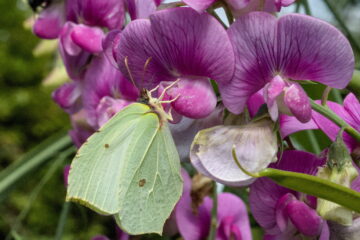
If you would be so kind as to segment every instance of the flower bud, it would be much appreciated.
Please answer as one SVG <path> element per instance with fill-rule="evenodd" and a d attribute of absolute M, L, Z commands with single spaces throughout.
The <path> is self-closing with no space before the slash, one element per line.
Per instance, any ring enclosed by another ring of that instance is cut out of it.
<path fill-rule="evenodd" d="M 329 180 L 333 182 L 350 188 L 352 182 L 358 175 L 356 168 L 352 164 L 352 160 L 347 148 L 342 138 L 343 131 L 340 131 L 334 143 L 330 146 L 327 157 L 327 166 L 319 169 L 317 176 L 321 178 Z M 343 225 L 349 226 L 352 225 L 353 217 L 352 211 L 344 207 L 332 202 L 322 199 L 318 199 L 318 204 L 317 211 L 324 219 L 333 221 Z"/>

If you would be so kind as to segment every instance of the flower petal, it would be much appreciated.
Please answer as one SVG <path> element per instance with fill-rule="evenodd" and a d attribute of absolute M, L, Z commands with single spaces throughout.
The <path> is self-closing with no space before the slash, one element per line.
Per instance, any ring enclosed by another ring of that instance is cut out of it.
<path fill-rule="evenodd" d="M 359 101 L 356 96 L 352 93 L 349 93 L 344 100 L 344 108 L 349 114 L 352 117 L 351 122 L 347 122 L 351 125 L 358 130 L 360 130 L 360 105 Z"/>
<path fill-rule="evenodd" d="M 201 119 L 192 119 L 183 117 L 179 123 L 175 124 L 170 124 L 169 126 L 176 146 L 180 157 L 181 161 L 189 161 L 190 149 L 191 144 L 195 136 L 200 130 L 222 124 L 223 112 L 223 107 L 217 107 L 208 117 Z"/>
<path fill-rule="evenodd" d="M 203 207 L 198 211 L 198 215 L 194 215 L 192 208 L 192 202 L 190 194 L 191 190 L 191 180 L 189 176 L 186 171 L 182 168 L 182 175 L 184 182 L 184 187 L 183 194 L 176 206 L 175 211 L 175 215 L 179 231 L 182 237 L 187 240 L 197 240 L 201 239 L 206 238 L 209 230 L 210 222 L 210 215 L 208 211 Z"/>
<path fill-rule="evenodd" d="M 79 85 L 75 82 L 70 82 L 72 83 L 66 83 L 64 84 L 53 92 L 52 95 L 53 100 L 62 108 L 67 112 L 71 114 L 77 112 L 82 106 L 81 101 L 79 101 L 81 94 L 81 90 Z"/>
<path fill-rule="evenodd" d="M 213 4 L 216 0 L 183 0 L 183 2 L 187 4 L 189 6 L 195 10 L 200 13 L 204 11 Z"/>
<path fill-rule="evenodd" d="M 251 237 L 251 233 L 248 215 L 246 207 L 243 201 L 237 196 L 230 193 L 222 193 L 218 195 L 218 205 L 217 218 L 220 223 L 228 217 L 232 217 L 230 224 L 237 228 L 240 233 L 240 239 L 244 240 L 248 240 L 252 239 Z"/>
<path fill-rule="evenodd" d="M 42 10 L 39 16 L 36 20 L 33 27 L 33 31 L 35 35 L 41 38 L 46 39 L 54 39 L 58 37 L 60 33 L 65 20 L 64 19 L 64 12 L 63 5 L 61 4 L 53 4 L 48 7 Z"/>
<path fill-rule="evenodd" d="M 170 97 L 170 99 L 174 99 L 175 101 L 171 103 L 171 105 L 177 113 L 189 118 L 198 119 L 206 117 L 214 111 L 217 102 L 217 98 L 214 92 L 211 84 L 208 78 L 198 78 L 194 79 L 190 78 L 181 78 L 181 80 L 174 86 L 167 91 L 167 93 Z"/>
<path fill-rule="evenodd" d="M 305 123 L 310 121 L 311 119 L 312 114 L 312 110 L 308 96 L 300 85 L 296 83 L 294 83 L 289 87 L 285 89 L 284 104 L 288 107 L 290 111 L 300 122 Z"/>
<path fill-rule="evenodd" d="M 282 17 L 278 20 L 270 14 L 263 12 L 253 12 L 238 18 L 228 31 L 229 36 L 234 48 L 236 61 L 235 72 L 230 84 L 220 84 L 219 86 L 225 106 L 232 112 L 237 114 L 243 111 L 245 103 L 250 96 L 262 88 L 277 74 L 295 80 L 313 80 L 337 88 L 343 88 L 350 82 L 354 66 L 354 56 L 348 41 L 336 28 L 325 22 L 311 17 L 297 14 L 290 14 Z"/>
<path fill-rule="evenodd" d="M 59 47 L 59 51 L 61 56 L 67 72 L 69 76 L 72 80 L 81 80 L 85 73 L 85 67 L 91 55 L 89 52 L 84 51 L 72 41 L 71 37 L 71 33 L 75 25 L 75 23 L 67 22 L 64 26 L 60 35 Z"/>
<path fill-rule="evenodd" d="M 262 88 L 273 78 L 273 71 L 276 61 L 276 29 L 277 19 L 270 14 L 259 12 L 252 12 L 239 18 L 232 24 L 228 30 L 229 37 L 234 48 L 236 65 L 234 75 L 230 83 L 224 84 L 220 84 L 219 87 L 225 106 L 232 112 L 236 114 L 241 113 L 249 97 Z"/>
<path fill-rule="evenodd" d="M 120 39 L 121 35 L 121 31 L 119 30 L 112 30 L 114 31 L 110 31 L 103 40 L 102 43 L 102 47 L 104 51 L 104 53 L 109 62 L 116 68 L 118 68 L 118 66 L 116 62 L 117 61 L 117 57 L 116 52 L 117 54 L 116 48 Z"/>
<path fill-rule="evenodd" d="M 265 229 L 268 234 L 275 235 L 280 234 L 280 229 L 277 225 L 276 216 L 276 207 L 279 199 L 287 193 L 291 193 L 295 196 L 297 196 L 296 192 L 278 185 L 269 179 L 265 178 L 260 178 L 250 186 L 250 193 L 249 197 L 250 201 L 250 207 L 253 215 L 257 222 Z M 325 159 L 320 159 L 315 155 L 310 153 L 292 150 L 283 151 L 282 157 L 278 162 L 274 163 L 269 166 L 278 169 L 303 173 L 314 175 L 317 171 L 318 167 L 325 164 Z"/>
<path fill-rule="evenodd" d="M 182 76 L 197 76 L 208 77 L 219 82 L 228 82 L 233 74 L 234 58 L 231 45 L 225 30 L 217 20 L 207 13 L 199 14 L 190 8 L 174 8 L 159 11 L 150 16 L 150 20 L 141 19 L 131 22 L 122 33 L 118 48 L 119 56 L 118 63 L 121 70 L 124 74 L 129 75 L 125 62 L 125 58 L 128 57 L 129 69 L 136 83 L 140 88 L 143 87 L 150 89 L 156 86 L 162 81 L 173 81 Z"/>
<path fill-rule="evenodd" d="M 143 18 L 148 18 L 151 14 L 155 12 L 157 6 L 154 0 L 126 0 L 127 6 L 130 16 L 132 20 Z"/>
<path fill-rule="evenodd" d="M 351 46 L 346 38 L 338 29 L 324 21 L 306 15 L 294 14 L 289 14 L 279 19 L 278 24 L 278 57 L 277 68 L 287 77 L 297 80 L 310 80 L 322 83 L 331 87 L 338 88 L 343 88 L 348 84 L 351 79 L 354 67 L 354 57 Z"/>
<path fill-rule="evenodd" d="M 320 235 L 322 229 L 323 221 L 321 217 L 317 214 L 316 210 L 313 209 L 308 206 L 303 202 L 298 200 L 294 200 L 287 204 L 286 209 L 287 210 L 285 210 L 291 221 L 299 231 L 303 234 L 307 236 L 316 236 Z"/>
<path fill-rule="evenodd" d="M 93 53 L 98 53 L 102 51 L 102 40 L 105 36 L 103 31 L 99 28 L 95 27 L 89 27 L 85 25 L 80 24 L 76 26 L 72 30 L 71 34 L 71 38 L 75 44 L 76 44 L 84 50 Z"/>
<path fill-rule="evenodd" d="M 318 125 L 317 125 L 313 119 L 305 123 L 301 123 L 296 117 L 283 114 L 281 114 L 279 118 L 280 125 L 280 129 L 281 137 L 284 138 L 296 132 L 304 130 L 319 129 Z"/>
<path fill-rule="evenodd" d="M 110 97 L 114 99 L 120 99 L 128 101 L 136 101 L 138 96 L 138 92 L 131 82 L 130 82 L 115 68 L 111 64 L 106 58 L 103 54 L 93 58 L 91 62 L 85 75 L 84 80 L 83 100 L 84 106 L 88 114 L 88 121 L 90 125 L 94 127 L 98 127 L 98 114 L 97 109 L 101 99 L 106 96 Z"/>
<path fill-rule="evenodd" d="M 76 23 L 80 22 L 91 26 L 108 27 L 110 30 L 115 29 L 120 29 L 124 23 L 125 17 L 125 9 L 123 1 L 115 0 L 72 0 L 66 2 L 67 19 Z"/>
<path fill-rule="evenodd" d="M 272 124 L 269 120 L 265 120 L 242 126 L 219 126 L 203 130 L 197 134 L 191 147 L 190 156 L 191 161 L 199 172 L 221 183 L 233 186 L 242 186 L 247 185 L 255 180 L 239 169 L 232 156 L 232 149 L 235 145 L 237 155 L 240 162 L 244 168 L 251 172 L 257 172 L 265 168 L 276 159 L 277 145 L 277 140 L 272 131 Z"/>

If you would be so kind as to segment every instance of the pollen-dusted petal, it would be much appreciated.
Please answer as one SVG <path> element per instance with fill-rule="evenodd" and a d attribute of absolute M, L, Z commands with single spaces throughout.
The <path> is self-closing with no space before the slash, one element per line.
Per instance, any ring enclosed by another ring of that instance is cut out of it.
<path fill-rule="evenodd" d="M 39 16 L 36 20 L 33 27 L 33 31 L 35 35 L 41 38 L 46 39 L 54 39 L 58 37 L 60 33 L 65 20 L 64 17 L 64 10 L 62 4 L 53 4 L 48 7 L 47 8 L 42 10 Z"/>
<path fill-rule="evenodd" d="M 79 24 L 74 27 L 71 33 L 71 37 L 72 41 L 84 50 L 93 53 L 98 53 L 102 51 L 102 41 L 105 36 L 104 32 L 99 28 L 95 27 L 91 27 L 81 24 Z"/>
<path fill-rule="evenodd" d="M 213 4 L 216 0 L 183 0 L 184 4 L 185 3 L 192 8 L 198 12 L 201 13 L 204 11 Z"/>
<path fill-rule="evenodd" d="M 321 217 L 317 214 L 316 210 L 313 209 L 308 206 L 303 202 L 298 200 L 294 200 L 287 204 L 286 209 L 286 213 L 291 221 L 300 233 L 304 234 L 306 236 L 316 236 L 320 235 L 322 229 L 323 221 Z"/>
<path fill-rule="evenodd" d="M 217 181 L 227 185 L 236 186 L 243 186 L 251 183 L 255 180 L 246 174 L 238 167 L 233 158 L 232 153 L 233 146 L 235 146 L 236 153 L 239 161 L 244 168 L 251 172 L 257 172 L 264 169 L 272 162 L 276 161 L 277 145 L 277 140 L 272 128 L 273 124 L 270 120 L 264 120 L 242 126 L 218 126 L 200 131 L 196 136 L 191 147 L 190 156 L 191 162 L 197 163 L 195 166 L 199 172 Z"/>
<path fill-rule="evenodd" d="M 305 123 L 311 120 L 312 112 L 312 111 L 309 99 L 307 95 L 303 89 L 299 84 L 295 83 L 289 87 L 285 89 L 284 101 L 285 105 L 289 108 L 290 111 L 300 122 Z"/>
<path fill-rule="evenodd" d="M 211 114 L 214 110 L 217 102 L 217 98 L 212 88 L 210 81 L 206 78 L 181 78 L 181 80 L 173 87 L 166 92 L 170 97 L 170 98 L 176 100 L 170 104 L 176 112 L 186 117 L 197 119 L 206 117 Z"/>
<path fill-rule="evenodd" d="M 345 88 L 351 79 L 354 68 L 354 57 L 351 46 L 345 36 L 337 29 L 333 26 L 323 21 L 309 16 L 297 14 L 290 14 L 280 18 L 278 22 L 278 60 L 277 67 L 283 72 L 285 76 L 297 80 L 310 80 L 322 83 L 331 87 L 338 88 Z"/>
<path fill-rule="evenodd" d="M 225 30 L 219 22 L 213 17 L 207 13 L 199 14 L 191 8 L 175 8 L 159 11 L 150 16 L 150 20 L 144 19 L 139 19 L 131 22 L 122 33 L 118 48 L 119 56 L 118 63 L 121 70 L 124 74 L 129 75 L 124 61 L 127 56 L 131 74 L 134 78 L 136 83 L 139 87 L 143 87 L 150 89 L 156 86 L 162 81 L 173 81 L 182 76 L 191 76 L 208 77 L 218 82 L 225 82 L 229 81 L 233 73 L 234 65 L 234 58 L 231 44 Z"/>
<path fill-rule="evenodd" d="M 234 75 L 230 83 L 220 84 L 219 87 L 225 106 L 232 112 L 236 114 L 241 113 L 249 97 L 262 88 L 274 77 L 273 74 L 276 64 L 276 29 L 277 19 L 270 14 L 259 12 L 252 12 L 239 18 L 232 24 L 228 30 L 228 34 L 234 49 L 235 55 L 235 70 Z"/>

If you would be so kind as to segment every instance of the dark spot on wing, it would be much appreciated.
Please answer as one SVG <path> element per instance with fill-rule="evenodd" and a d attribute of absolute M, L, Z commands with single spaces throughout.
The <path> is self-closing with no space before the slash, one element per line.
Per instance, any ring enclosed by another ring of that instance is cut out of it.
<path fill-rule="evenodd" d="M 139 182 L 139 186 L 142 187 L 145 185 L 146 181 L 146 179 L 141 179 Z"/>
<path fill-rule="evenodd" d="M 109 144 L 105 144 L 104 146 L 105 148 L 109 148 L 110 147 Z"/>

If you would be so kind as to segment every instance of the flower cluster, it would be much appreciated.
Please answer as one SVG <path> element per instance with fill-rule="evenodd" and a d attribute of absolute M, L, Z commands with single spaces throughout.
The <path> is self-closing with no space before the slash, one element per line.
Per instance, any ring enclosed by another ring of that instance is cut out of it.
<path fill-rule="evenodd" d="M 268 167 L 315 176 L 328 163 L 327 150 L 320 156 L 292 149 L 288 143 L 286 151 L 279 151 L 286 137 L 295 132 L 308 129 L 321 129 L 333 142 L 341 129 L 330 120 L 312 109 L 310 100 L 301 84 L 311 81 L 333 88 L 344 89 L 350 81 L 354 70 L 354 55 L 347 39 L 338 29 L 323 21 L 306 15 L 290 14 L 278 18 L 272 14 L 291 4 L 296 0 L 185 0 L 179 3 L 164 3 L 160 0 L 68 0 L 63 2 L 54 1 L 41 11 L 33 27 L 34 34 L 45 39 L 58 39 L 58 49 L 70 80 L 53 92 L 53 100 L 70 115 L 73 128 L 70 134 L 77 147 L 81 146 L 91 134 L 100 128 L 113 116 L 131 103 L 144 100 L 143 89 L 157 89 L 153 94 L 157 97 L 163 94 L 164 109 L 171 113 L 170 129 L 183 162 L 191 161 L 192 165 L 205 179 L 209 178 L 228 186 L 239 187 L 250 186 L 249 203 L 252 215 L 264 231 L 264 239 L 335 239 L 342 231 L 351 236 L 357 233 L 358 218 L 354 217 L 353 226 L 344 226 L 323 216 L 318 209 L 318 198 L 280 186 L 266 178 L 255 179 L 243 170 L 255 173 Z M 183 169 L 184 188 L 183 195 L 163 231 L 171 236 L 179 234 L 186 240 L 204 240 L 211 232 L 214 215 L 217 220 L 215 238 L 219 240 L 233 239 L 242 240 L 252 239 L 248 215 L 245 204 L 239 196 L 228 193 L 219 193 L 217 197 L 217 213 L 212 215 L 213 201 L 208 195 L 212 192 L 212 185 L 205 187 L 207 191 L 194 190 L 194 180 Z M 360 105 L 356 96 L 351 93 L 346 97 L 343 105 L 329 101 L 326 105 L 355 130 L 360 131 Z M 358 159 L 359 142 L 345 132 L 343 138 L 354 159 Z M 229 12 L 231 25 L 226 29 L 213 10 L 222 6 Z M 350 180 L 350 188 L 360 192 L 360 177 Z M 234 152 L 240 162 L 235 162 L 233 157 Z M 277 125 L 282 137 L 277 136 Z M 107 239 L 100 236 L 93 239 Z"/>

